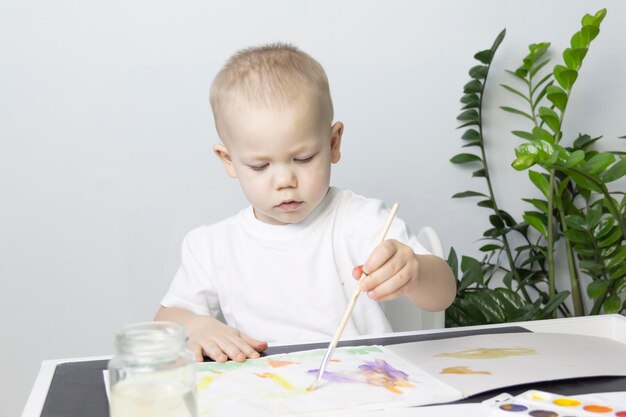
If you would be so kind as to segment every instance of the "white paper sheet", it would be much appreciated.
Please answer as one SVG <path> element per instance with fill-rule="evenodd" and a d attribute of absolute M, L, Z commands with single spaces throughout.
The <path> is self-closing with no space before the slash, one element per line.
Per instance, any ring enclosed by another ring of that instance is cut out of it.
<path fill-rule="evenodd" d="M 380 346 L 343 347 L 336 350 L 320 384 L 312 393 L 306 390 L 314 380 L 325 350 L 321 349 L 270 356 L 241 363 L 229 362 L 224 364 L 210 363 L 199 365 L 198 384 L 198 403 L 200 416 L 223 416 L 244 415 L 267 416 L 293 415 L 303 413 L 320 414 L 346 411 L 370 410 L 446 402 L 461 398 L 461 393 L 429 375 Z"/>
<path fill-rule="evenodd" d="M 449 385 L 461 391 L 465 397 L 489 390 L 527 383 L 561 379 L 597 376 L 626 376 L 626 345 L 607 338 L 566 334 L 546 333 L 510 333 L 506 334 L 490 334 L 431 341 L 426 341 L 387 346 L 387 348 Z"/>

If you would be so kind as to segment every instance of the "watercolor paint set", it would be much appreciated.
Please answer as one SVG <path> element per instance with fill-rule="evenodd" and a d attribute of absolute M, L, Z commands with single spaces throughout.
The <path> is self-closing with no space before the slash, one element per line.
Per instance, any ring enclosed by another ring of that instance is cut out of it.
<path fill-rule="evenodd" d="M 535 390 L 529 390 L 517 396 L 507 398 L 492 404 L 492 416 L 506 416 L 510 417 L 519 416 L 546 417 L 597 417 L 601 416 L 622 417 L 626 417 L 626 405 L 619 406 L 610 404 L 600 401 L 576 399 L 553 393 Z"/>

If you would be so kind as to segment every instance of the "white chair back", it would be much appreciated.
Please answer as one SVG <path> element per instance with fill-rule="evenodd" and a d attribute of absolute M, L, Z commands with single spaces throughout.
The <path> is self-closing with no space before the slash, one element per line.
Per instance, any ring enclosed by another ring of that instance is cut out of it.
<path fill-rule="evenodd" d="M 405 297 L 402 297 L 397 299 L 383 303 L 383 309 L 394 331 L 403 331 L 427 329 L 436 329 L 445 327 L 445 314 L 443 311 L 437 312 L 430 312 L 424 311 L 418 308 Z M 417 237 L 421 245 L 432 254 L 445 259 L 443 248 L 440 239 L 432 227 L 426 226 L 419 230 Z"/>

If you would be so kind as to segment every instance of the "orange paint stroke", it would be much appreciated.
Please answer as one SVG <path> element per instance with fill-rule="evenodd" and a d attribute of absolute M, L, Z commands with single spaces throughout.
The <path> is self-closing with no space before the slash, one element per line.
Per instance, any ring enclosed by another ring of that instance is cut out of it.
<path fill-rule="evenodd" d="M 442 374 L 480 374 L 491 375 L 492 373 L 488 371 L 477 371 L 473 370 L 466 366 L 458 366 L 454 367 L 450 367 L 442 369 L 439 373 Z"/>
<path fill-rule="evenodd" d="M 272 368 L 277 368 L 290 365 L 296 364 L 300 364 L 303 362 L 298 362 L 285 360 L 281 361 L 282 360 L 269 360 L 268 363 Z"/>

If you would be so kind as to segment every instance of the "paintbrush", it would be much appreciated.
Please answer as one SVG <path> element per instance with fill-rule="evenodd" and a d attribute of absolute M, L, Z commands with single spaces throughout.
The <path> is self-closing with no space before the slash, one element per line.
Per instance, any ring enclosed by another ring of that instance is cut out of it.
<path fill-rule="evenodd" d="M 361 291 L 360 287 L 357 283 L 357 285 L 351 299 L 345 312 L 328 347 L 319 369 L 317 376 L 313 383 L 307 388 L 307 391 L 314 391 L 321 380 L 330 359 L 335 349 L 350 316 L 355 306 Z M 391 210 L 388 219 L 377 244 L 379 244 L 383 242 L 398 209 L 398 205 L 396 202 Z M 364 271 L 359 279 L 363 279 L 367 275 Z"/>

